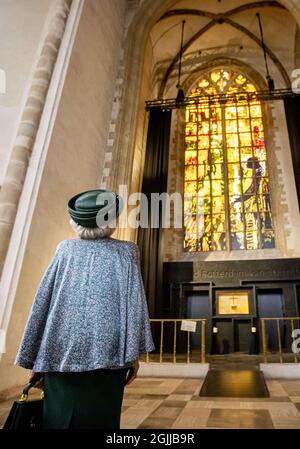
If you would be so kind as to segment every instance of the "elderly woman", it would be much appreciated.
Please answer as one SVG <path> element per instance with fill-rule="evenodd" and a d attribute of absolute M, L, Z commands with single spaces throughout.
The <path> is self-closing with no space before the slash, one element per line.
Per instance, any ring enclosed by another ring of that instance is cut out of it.
<path fill-rule="evenodd" d="M 44 428 L 119 428 L 124 385 L 131 382 L 137 375 L 139 354 L 154 350 L 150 328 L 147 306 L 139 265 L 138 247 L 134 243 L 116 240 L 110 237 L 113 230 L 109 226 L 110 212 L 115 209 L 115 219 L 118 214 L 120 198 L 111 191 L 95 190 L 76 195 L 69 202 L 69 212 L 71 216 L 71 223 L 80 238 L 61 242 L 42 280 L 36 295 L 17 357 L 16 364 L 24 368 L 32 370 L 31 381 L 44 386 Z"/>

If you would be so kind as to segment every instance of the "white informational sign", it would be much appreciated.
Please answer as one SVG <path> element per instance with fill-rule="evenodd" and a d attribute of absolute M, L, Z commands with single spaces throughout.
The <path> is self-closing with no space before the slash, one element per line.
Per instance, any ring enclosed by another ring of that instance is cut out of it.
<path fill-rule="evenodd" d="M 183 320 L 182 319 L 181 326 L 181 330 L 184 331 L 195 332 L 196 330 L 197 321 Z"/>

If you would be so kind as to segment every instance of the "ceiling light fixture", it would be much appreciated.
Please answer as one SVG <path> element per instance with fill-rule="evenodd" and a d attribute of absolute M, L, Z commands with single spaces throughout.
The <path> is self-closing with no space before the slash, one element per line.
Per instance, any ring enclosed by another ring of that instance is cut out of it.
<path fill-rule="evenodd" d="M 261 20 L 260 13 L 257 13 L 256 15 L 258 19 L 260 31 L 262 45 L 264 56 L 265 63 L 266 69 L 266 77 L 269 89 L 270 92 L 275 90 L 275 85 L 274 81 L 271 77 L 269 71 L 268 63 L 267 58 L 267 54 L 264 39 L 263 29 Z"/>
<path fill-rule="evenodd" d="M 181 84 L 181 72 L 182 66 L 183 46 L 184 30 L 185 22 L 187 21 L 183 20 L 182 23 L 181 40 L 180 53 L 179 62 L 178 81 L 177 86 L 176 84 L 177 90 L 177 95 L 176 100 L 179 106 L 185 99 L 185 94 L 183 88 Z"/>

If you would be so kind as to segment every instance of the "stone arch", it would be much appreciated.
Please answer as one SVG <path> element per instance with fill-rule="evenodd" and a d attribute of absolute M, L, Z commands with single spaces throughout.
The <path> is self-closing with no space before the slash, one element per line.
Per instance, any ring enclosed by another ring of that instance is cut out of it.
<path fill-rule="evenodd" d="M 217 69 L 225 66 L 242 73 L 243 74 L 254 83 L 256 87 L 260 90 L 265 90 L 268 88 L 265 80 L 262 75 L 251 66 L 237 59 L 225 57 L 219 57 L 212 58 L 208 61 L 194 69 L 190 75 L 186 78 L 183 85 L 185 92 L 188 93 L 192 86 L 198 79 L 202 77 L 205 72 L 213 69 Z"/>
<path fill-rule="evenodd" d="M 268 251 L 276 253 L 276 251 L 285 251 L 284 226 L 280 212 L 276 195 L 279 183 L 277 171 L 277 161 L 275 151 L 276 145 L 274 121 L 272 110 L 268 102 L 261 102 L 265 138 L 266 140 L 267 162 L 269 174 L 270 191 L 276 243 L 275 249 L 267 250 L 260 249 L 252 250 L 243 250 L 243 257 L 247 258 L 260 257 L 264 258 L 269 257 Z M 185 115 L 183 109 L 177 109 L 173 115 L 172 120 L 172 127 L 171 142 L 169 160 L 168 183 L 168 188 L 167 192 L 171 195 L 175 192 L 184 193 L 184 169 L 185 165 L 183 148 L 185 143 Z M 218 56 L 197 67 L 184 82 L 183 87 L 188 94 L 197 81 L 202 79 L 208 72 L 222 68 L 233 70 L 242 74 L 253 83 L 258 90 L 263 90 L 267 88 L 266 82 L 262 75 L 258 72 L 250 65 L 237 59 Z M 170 228 L 165 230 L 164 245 L 164 261 L 190 261 L 205 260 L 211 253 L 200 252 L 192 253 L 184 253 L 183 249 L 184 233 L 183 229 L 177 229 L 171 226 Z M 212 260 L 218 260 L 218 253 L 215 253 Z M 228 257 L 230 253 L 227 250 L 222 253 Z M 173 225 L 174 218 L 171 211 L 171 224 Z M 236 255 L 233 252 L 233 259 Z"/>
<path fill-rule="evenodd" d="M 193 16 L 206 16 L 212 20 L 199 30 L 184 44 L 183 50 L 185 53 L 194 42 L 195 42 L 208 31 L 212 29 L 217 23 L 224 23 L 236 29 L 253 41 L 259 46 L 263 48 L 261 41 L 258 37 L 249 30 L 232 19 L 235 15 L 237 13 L 258 8 L 268 7 L 272 6 L 278 8 L 284 8 L 280 3 L 276 2 L 272 5 L 273 2 L 265 1 L 258 1 L 260 2 L 248 3 L 233 9 L 229 10 L 222 14 L 218 14 L 208 13 L 200 10 L 186 9 L 171 10 L 164 15 L 160 20 L 163 20 L 171 15 L 172 16 L 190 15 Z M 265 49 L 267 54 L 279 71 L 285 83 L 287 88 L 290 87 L 290 79 L 282 63 L 269 47 L 265 43 Z M 167 69 L 161 82 L 159 90 L 159 98 L 163 98 L 167 81 L 175 67 L 180 57 L 180 51 L 174 57 Z"/>
<path fill-rule="evenodd" d="M 118 190 L 120 184 L 128 185 L 130 190 L 131 186 L 133 165 L 135 154 L 135 142 L 137 122 L 140 103 L 144 99 L 141 99 L 141 88 L 143 73 L 145 49 L 151 28 L 152 28 L 162 15 L 176 4 L 178 0 L 148 0 L 144 0 L 128 27 L 124 41 L 124 55 L 120 64 L 125 69 L 122 95 L 120 99 L 120 108 L 117 119 L 117 123 L 115 131 L 113 147 L 109 149 L 109 153 L 113 152 L 112 159 L 108 168 L 107 184 L 113 189 Z M 288 9 L 300 26 L 300 5 L 297 4 L 297 0 L 280 0 L 279 2 Z M 119 233 L 120 238 L 128 238 L 130 234 L 125 230 Z M 111 169 L 113 163 L 114 167 L 113 173 Z"/>

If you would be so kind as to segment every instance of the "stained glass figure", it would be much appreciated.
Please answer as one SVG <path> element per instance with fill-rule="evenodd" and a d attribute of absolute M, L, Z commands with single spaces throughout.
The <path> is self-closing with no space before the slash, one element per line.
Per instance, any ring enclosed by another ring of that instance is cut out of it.
<path fill-rule="evenodd" d="M 184 187 L 185 195 L 185 237 L 184 246 L 187 251 L 205 251 L 243 250 L 275 248 L 275 239 L 272 218 L 263 122 L 261 104 L 256 98 L 248 99 L 240 94 L 236 102 L 229 99 L 221 102 L 214 99 L 209 108 L 206 104 L 194 104 L 186 108 L 186 118 L 185 183 Z M 213 95 L 249 92 L 257 92 L 254 84 L 243 75 L 234 71 L 221 69 L 212 71 L 199 81 L 190 94 L 196 96 Z"/>

